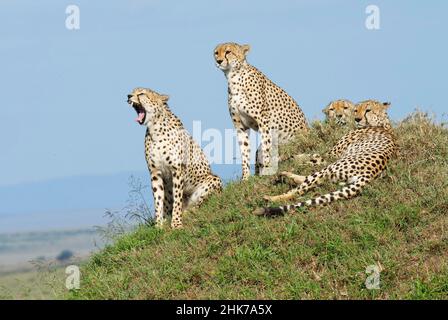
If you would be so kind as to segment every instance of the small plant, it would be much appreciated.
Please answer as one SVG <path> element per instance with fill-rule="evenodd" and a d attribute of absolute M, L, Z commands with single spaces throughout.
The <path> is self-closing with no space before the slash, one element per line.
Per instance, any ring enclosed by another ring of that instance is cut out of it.
<path fill-rule="evenodd" d="M 113 241 L 113 240 L 140 225 L 153 225 L 154 221 L 149 204 L 146 200 L 149 196 L 149 192 L 146 192 L 149 186 L 142 183 L 141 179 L 131 176 L 130 176 L 128 184 L 130 189 L 126 206 L 124 208 L 117 210 L 108 210 L 105 212 L 105 216 L 109 221 L 105 227 L 96 227 L 104 239 Z"/>

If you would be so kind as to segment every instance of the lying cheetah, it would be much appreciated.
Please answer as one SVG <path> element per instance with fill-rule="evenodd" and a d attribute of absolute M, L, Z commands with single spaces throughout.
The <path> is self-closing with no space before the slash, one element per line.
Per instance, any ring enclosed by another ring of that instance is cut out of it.
<path fill-rule="evenodd" d="M 136 88 L 128 96 L 128 101 L 138 114 L 136 121 L 141 125 L 147 126 L 145 141 L 145 151 L 146 159 L 151 176 L 151 180 L 154 198 L 156 225 L 160 227 L 164 224 L 164 216 L 172 212 L 172 219 L 171 224 L 172 228 L 182 228 L 182 211 L 199 204 L 212 192 L 221 190 L 222 186 L 221 179 L 211 173 L 209 162 L 200 148 L 184 128 L 181 122 L 170 110 L 167 103 L 168 96 L 157 93 L 149 89 L 141 88 Z"/>
<path fill-rule="evenodd" d="M 250 65 L 246 60 L 246 56 L 250 48 L 249 45 L 241 45 L 234 43 L 222 43 L 215 48 L 214 55 L 217 67 L 223 71 L 228 81 L 228 102 L 231 118 L 236 129 L 242 156 L 242 179 L 246 180 L 250 174 L 250 161 L 249 128 L 261 133 L 261 145 L 257 152 L 256 161 L 256 174 L 267 175 L 275 173 L 273 154 L 273 145 L 287 142 L 299 131 L 306 132 L 308 128 L 304 114 L 292 97 L 270 80 L 256 68 Z"/>
<path fill-rule="evenodd" d="M 391 103 L 389 102 L 380 102 L 376 100 L 366 100 L 361 102 L 356 105 L 353 113 L 356 124 L 359 127 L 363 127 L 371 125 L 384 127 L 386 129 L 390 130 L 391 128 L 390 120 L 387 114 L 387 111 Z"/>
<path fill-rule="evenodd" d="M 326 121 L 334 121 L 340 125 L 345 125 L 348 123 L 352 122 L 353 117 L 353 113 L 355 106 L 351 101 L 347 100 L 335 100 L 328 104 L 326 108 L 322 111 L 326 116 Z"/>
<path fill-rule="evenodd" d="M 321 183 L 327 178 L 334 182 L 342 181 L 349 183 L 340 190 L 326 194 L 305 202 L 273 208 L 259 208 L 253 213 L 260 215 L 270 216 L 281 215 L 291 210 L 306 206 L 324 205 L 343 198 L 348 199 L 354 197 L 360 193 L 363 187 L 373 180 L 385 170 L 388 161 L 395 154 L 397 147 L 388 116 L 385 109 L 390 105 L 371 100 L 359 103 L 355 108 L 355 119 L 360 127 L 346 134 L 335 146 L 330 152 L 330 156 L 338 157 L 337 161 L 329 165 L 322 170 L 306 177 L 284 172 L 283 175 L 292 178 L 299 186 L 280 196 L 265 197 L 266 200 L 276 201 L 283 200 L 290 200 L 296 195 L 300 196 Z"/>
<path fill-rule="evenodd" d="M 353 125 L 359 127 L 365 127 L 371 124 L 375 126 L 381 126 L 391 130 L 390 121 L 387 114 L 387 109 L 390 105 L 390 102 L 384 102 L 382 103 L 375 100 L 366 100 L 354 105 L 350 106 L 351 102 L 347 100 L 336 100 L 329 104 L 323 111 L 327 116 L 327 120 L 331 121 L 335 120 L 340 125 Z M 313 166 L 325 164 L 327 162 L 318 154 L 300 154 L 293 157 L 298 161 Z M 330 157 L 337 157 L 339 154 L 338 145 L 344 145 L 348 142 L 342 139 L 341 139 L 335 147 L 329 154 Z"/>

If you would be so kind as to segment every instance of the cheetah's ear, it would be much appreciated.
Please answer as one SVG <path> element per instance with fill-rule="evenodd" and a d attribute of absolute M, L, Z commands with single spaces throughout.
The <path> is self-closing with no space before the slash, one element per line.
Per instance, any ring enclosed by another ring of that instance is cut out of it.
<path fill-rule="evenodd" d="M 241 47 L 243 51 L 244 54 L 246 55 L 250 50 L 250 45 L 246 44 L 244 45 L 241 46 Z"/>
<path fill-rule="evenodd" d="M 168 95 L 160 94 L 160 97 L 163 103 L 167 103 L 168 99 L 169 101 L 169 97 Z"/>
<path fill-rule="evenodd" d="M 391 103 L 392 102 L 383 102 L 382 105 L 386 108 L 384 109 L 388 109 L 390 107 Z"/>
<path fill-rule="evenodd" d="M 329 109 L 332 103 L 331 101 L 327 106 L 323 109 L 322 110 L 323 113 L 328 116 L 329 112 Z"/>

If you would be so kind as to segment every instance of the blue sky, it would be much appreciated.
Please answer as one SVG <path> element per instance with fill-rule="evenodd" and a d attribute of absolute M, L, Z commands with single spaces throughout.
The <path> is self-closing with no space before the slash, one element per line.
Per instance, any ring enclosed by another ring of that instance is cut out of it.
<path fill-rule="evenodd" d="M 214 65 L 212 53 L 216 44 L 225 41 L 248 43 L 253 47 L 247 59 L 296 99 L 310 120 L 322 118 L 321 109 L 332 99 L 347 98 L 357 101 L 370 98 L 392 101 L 391 117 L 398 120 L 418 107 L 435 113 L 441 118 L 446 109 L 448 63 L 447 22 L 448 2 L 442 0 L 426 2 L 414 0 L 376 1 L 345 0 L 281 1 L 163 1 L 159 0 L 105 1 L 41 1 L 3 0 L 0 5 L 0 86 L 2 101 L 0 112 L 0 186 L 5 187 L 32 182 L 80 176 L 104 176 L 147 169 L 143 155 L 143 129 L 134 122 L 135 114 L 125 102 L 127 93 L 137 86 L 145 86 L 170 95 L 171 108 L 191 131 L 193 120 L 202 120 L 202 128 L 232 128 L 227 106 L 225 77 Z M 381 29 L 372 31 L 365 28 L 365 7 L 370 4 L 376 4 L 381 10 Z M 65 28 L 66 7 L 71 4 L 79 5 L 81 17 L 81 30 L 71 31 Z"/>

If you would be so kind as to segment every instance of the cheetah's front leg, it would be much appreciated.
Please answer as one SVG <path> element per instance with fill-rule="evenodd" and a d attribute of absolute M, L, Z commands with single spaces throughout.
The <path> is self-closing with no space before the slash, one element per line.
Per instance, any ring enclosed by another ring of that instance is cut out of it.
<path fill-rule="evenodd" d="M 289 200 L 293 199 L 297 195 L 301 196 L 316 186 L 322 184 L 324 179 L 328 176 L 328 171 L 329 170 L 325 169 L 321 171 L 313 174 L 306 177 L 301 184 L 297 187 L 292 189 L 286 193 L 276 196 L 264 196 L 264 199 L 268 201 L 273 201 L 273 202 Z M 301 181 L 302 177 L 298 176 Z M 293 174 L 290 175 L 294 176 Z"/>
<path fill-rule="evenodd" d="M 172 213 L 173 207 L 173 188 L 172 184 L 171 177 L 164 179 L 164 214 L 167 215 Z"/>
<path fill-rule="evenodd" d="M 307 176 L 302 176 L 291 173 L 291 172 L 284 171 L 279 174 L 282 176 L 284 176 L 294 181 L 295 184 L 298 185 L 302 184 L 305 181 L 306 177 Z"/>
<path fill-rule="evenodd" d="M 270 130 L 267 125 L 262 125 L 264 126 L 260 126 L 261 142 L 261 160 L 259 166 L 261 167 L 260 171 L 260 175 L 272 175 L 276 173 L 278 166 L 277 160 L 278 160 L 276 153 L 278 152 L 278 145 L 277 143 L 278 139 L 277 134 L 275 130 Z"/>
<path fill-rule="evenodd" d="M 184 182 L 182 168 L 180 167 L 173 170 L 172 176 L 173 194 L 173 206 L 171 226 L 174 229 L 182 228 L 182 218 L 183 200 L 183 196 Z"/>
<path fill-rule="evenodd" d="M 246 180 L 249 178 L 250 174 L 250 154 L 249 133 L 249 129 L 246 129 L 239 120 L 234 120 L 234 124 L 236 128 L 239 145 L 241 153 L 242 165 L 242 180 Z"/>
<path fill-rule="evenodd" d="M 156 169 L 153 166 L 151 169 L 151 181 L 153 193 L 154 201 L 155 213 L 156 227 L 162 227 L 164 222 L 164 200 L 165 198 L 164 185 L 161 171 Z"/>

